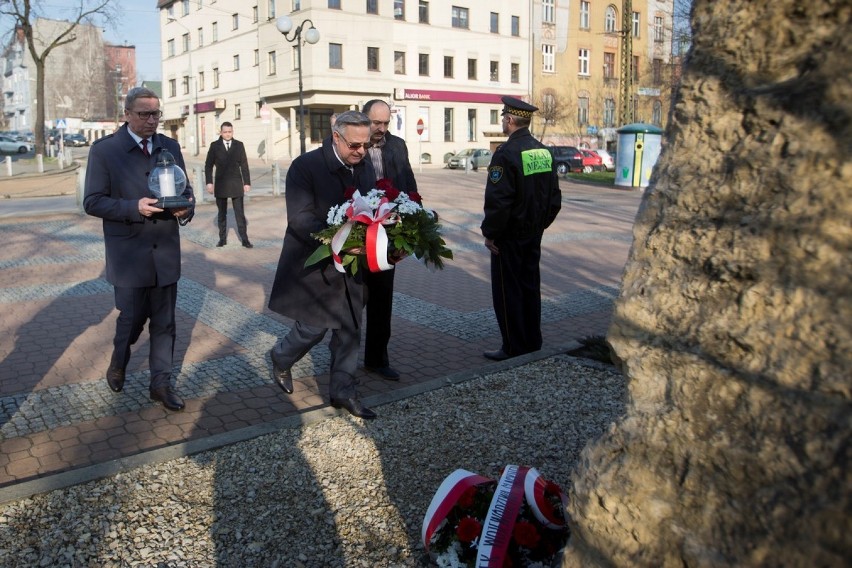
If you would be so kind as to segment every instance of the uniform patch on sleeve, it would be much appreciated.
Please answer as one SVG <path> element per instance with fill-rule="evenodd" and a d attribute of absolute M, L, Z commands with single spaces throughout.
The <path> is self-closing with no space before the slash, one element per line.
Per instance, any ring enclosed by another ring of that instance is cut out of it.
<path fill-rule="evenodd" d="M 493 183 L 498 183 L 502 179 L 503 173 L 503 166 L 493 166 L 489 168 L 488 174 L 489 180 Z"/>

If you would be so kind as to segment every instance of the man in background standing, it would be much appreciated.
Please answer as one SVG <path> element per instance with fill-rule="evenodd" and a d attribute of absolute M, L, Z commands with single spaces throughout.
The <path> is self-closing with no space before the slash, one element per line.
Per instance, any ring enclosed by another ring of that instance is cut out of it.
<path fill-rule="evenodd" d="M 220 129 L 220 138 L 210 144 L 205 163 L 205 178 L 207 192 L 215 195 L 218 211 L 219 240 L 216 246 L 221 247 L 227 243 L 227 220 L 228 198 L 232 200 L 238 234 L 243 247 L 249 248 L 253 247 L 247 236 L 247 223 L 244 211 L 244 194 L 250 191 L 250 174 L 244 144 L 233 138 L 233 125 L 229 122 L 222 122 Z M 213 171 L 214 166 L 216 170 L 214 183 Z"/>
<path fill-rule="evenodd" d="M 364 270 L 364 283 L 367 289 L 366 304 L 366 323 L 364 365 L 367 370 L 377 373 L 387 380 L 399 381 L 400 374 L 390 366 L 388 347 L 391 334 L 391 325 L 393 298 L 393 287 L 395 270 L 376 272 Z M 395 188 L 409 194 L 418 190 L 409 159 L 408 149 L 405 142 L 402 138 L 392 135 L 388 130 L 392 111 L 387 103 L 379 99 L 374 99 L 367 102 L 361 111 L 371 119 L 371 145 L 368 151 L 368 156 L 376 172 L 376 179 L 386 178 L 390 180 Z"/>
<path fill-rule="evenodd" d="M 495 150 L 489 166 L 485 192 L 484 215 L 481 230 L 485 238 L 485 245 L 491 253 L 491 271 L 493 303 L 502 338 L 501 349 L 483 353 L 486 358 L 498 361 L 539 350 L 542 345 L 541 322 L 540 269 L 541 243 L 543 232 L 555 219 L 561 208 L 561 192 L 552 157 L 548 149 L 531 135 L 528 127 L 536 107 L 513 97 L 503 97 L 502 126 L 509 139 Z"/>

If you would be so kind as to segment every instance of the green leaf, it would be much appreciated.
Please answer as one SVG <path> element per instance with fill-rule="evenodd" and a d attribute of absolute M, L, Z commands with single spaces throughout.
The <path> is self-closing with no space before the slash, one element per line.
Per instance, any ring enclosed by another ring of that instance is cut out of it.
<path fill-rule="evenodd" d="M 317 263 L 327 258 L 331 257 L 331 250 L 330 246 L 323 244 L 318 247 L 308 258 L 304 263 L 304 267 L 307 267 Z"/>

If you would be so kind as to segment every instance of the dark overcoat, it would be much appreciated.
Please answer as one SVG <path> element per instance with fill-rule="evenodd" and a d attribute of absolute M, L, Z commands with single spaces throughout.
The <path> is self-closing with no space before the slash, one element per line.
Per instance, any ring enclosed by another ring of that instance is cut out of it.
<path fill-rule="evenodd" d="M 405 141 L 401 138 L 386 132 L 385 135 L 385 144 L 382 153 L 382 164 L 385 177 L 393 181 L 396 189 L 408 193 L 417 191 L 417 184 L 410 163 L 408 150 Z"/>
<path fill-rule="evenodd" d="M 341 329 L 343 318 L 355 317 L 359 325 L 363 306 L 362 286 L 358 279 L 339 273 L 330 259 L 305 268 L 304 263 L 321 243 L 310 235 L 326 228 L 329 209 L 346 201 L 344 194 L 347 188 L 353 187 L 364 193 L 375 187 L 375 172 L 368 158 L 363 160 L 351 172 L 336 158 L 330 137 L 323 141 L 322 147 L 300 156 L 293 161 L 287 173 L 285 193 L 287 213 L 287 226 L 282 249 L 268 305 L 272 311 L 301 322 L 329 329 Z"/>
<path fill-rule="evenodd" d="M 221 137 L 211 143 L 208 152 L 205 162 L 205 184 L 214 183 L 214 197 L 219 198 L 235 198 L 244 196 L 244 185 L 251 185 L 250 175 L 244 143 L 232 138 L 230 148 L 226 150 L 224 142 Z M 213 173 L 215 165 L 215 178 Z"/>
<path fill-rule="evenodd" d="M 154 197 L 148 186 L 149 173 L 156 167 L 156 161 L 163 150 L 167 150 L 174 156 L 176 165 L 185 172 L 186 168 L 179 144 L 174 140 L 161 134 L 151 136 L 152 152 L 150 157 L 145 156 L 141 147 L 129 133 L 125 124 L 116 132 L 96 141 L 90 148 L 85 177 L 84 208 L 87 214 L 102 218 L 106 253 L 106 279 L 116 287 L 142 287 L 165 286 L 178 282 L 181 272 L 180 237 L 178 220 L 168 210 L 146 219 L 138 211 L 138 200 L 144 197 Z M 189 198 L 194 194 L 188 179 L 183 196 Z M 192 210 L 185 219 L 192 218 Z"/>

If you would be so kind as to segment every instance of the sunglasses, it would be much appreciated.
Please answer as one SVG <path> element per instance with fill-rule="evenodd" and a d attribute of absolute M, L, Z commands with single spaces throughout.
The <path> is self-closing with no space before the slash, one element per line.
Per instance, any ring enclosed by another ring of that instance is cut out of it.
<path fill-rule="evenodd" d="M 356 151 L 362 148 L 362 147 L 366 150 L 370 148 L 371 144 L 370 142 L 362 143 L 351 143 L 338 131 L 338 136 L 343 140 L 350 150 Z"/>
<path fill-rule="evenodd" d="M 153 111 L 135 111 L 127 109 L 129 113 L 132 113 L 136 115 L 141 119 L 146 121 L 152 118 L 159 119 L 163 116 L 163 112 L 159 110 Z"/>

